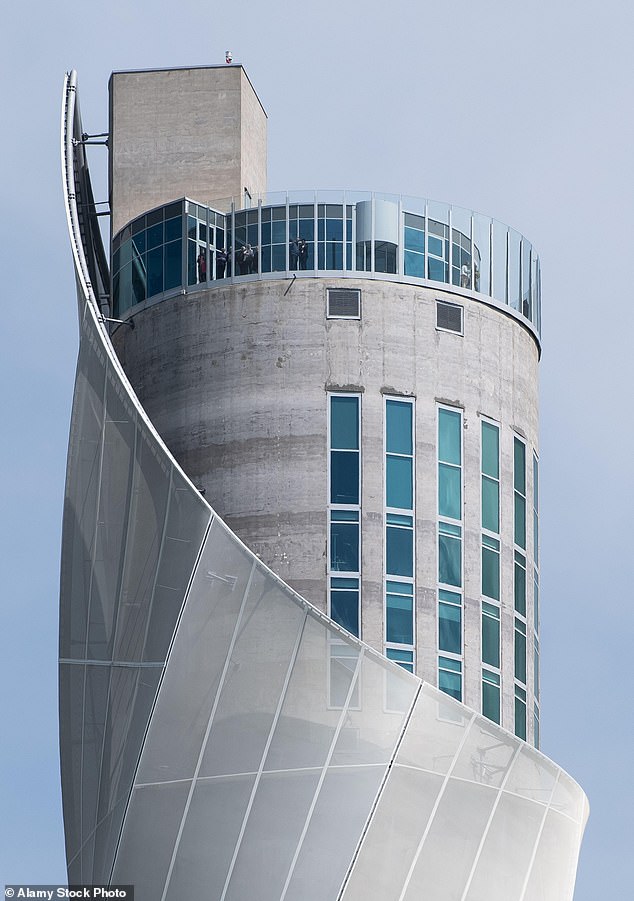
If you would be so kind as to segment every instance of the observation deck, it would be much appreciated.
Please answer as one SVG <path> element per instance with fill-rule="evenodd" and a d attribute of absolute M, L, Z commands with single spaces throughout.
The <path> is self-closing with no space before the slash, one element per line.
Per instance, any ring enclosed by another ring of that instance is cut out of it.
<path fill-rule="evenodd" d="M 410 196 L 351 191 L 297 191 L 285 193 L 271 193 L 254 198 L 214 200 L 205 204 L 185 197 L 153 209 L 132 220 L 114 236 L 112 244 L 113 312 L 117 318 L 136 312 L 140 305 L 203 288 L 221 280 L 232 282 L 293 277 L 372 278 L 447 289 L 506 311 L 527 325 L 539 342 L 541 327 L 540 270 L 538 255 L 528 240 L 512 228 L 476 212 L 448 204 Z"/>

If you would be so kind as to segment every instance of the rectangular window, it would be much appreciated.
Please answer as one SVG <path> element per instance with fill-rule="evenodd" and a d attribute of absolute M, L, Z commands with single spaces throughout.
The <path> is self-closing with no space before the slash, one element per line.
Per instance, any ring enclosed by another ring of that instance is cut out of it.
<path fill-rule="evenodd" d="M 488 421 L 482 421 L 481 432 L 482 443 L 481 447 L 482 495 L 482 528 L 495 534 L 499 534 L 499 427 Z"/>
<path fill-rule="evenodd" d="M 500 723 L 500 675 L 484 669 L 482 671 L 482 711 L 483 715 L 499 725 Z"/>
<path fill-rule="evenodd" d="M 333 620 L 356 636 L 360 634 L 360 466 L 360 396 L 350 394 L 329 394 L 328 399 L 329 484 L 329 551 L 328 560 L 329 614 Z"/>
<path fill-rule="evenodd" d="M 413 672 L 415 636 L 414 568 L 415 564 L 414 507 L 414 405 L 412 400 L 405 399 L 385 398 L 385 554 L 384 595 L 385 651 L 387 656 Z"/>
<path fill-rule="evenodd" d="M 483 601 L 482 606 L 482 662 L 497 669 L 500 669 L 500 611 L 498 607 Z"/>
<path fill-rule="evenodd" d="M 514 440 L 514 536 L 515 544 L 525 550 L 526 546 L 526 449 L 524 443 L 516 436 Z"/>
<path fill-rule="evenodd" d="M 526 721 L 526 692 L 521 687 L 516 685 L 515 688 L 515 735 L 526 741 L 527 732 Z"/>
<path fill-rule="evenodd" d="M 483 533 L 482 536 L 482 594 L 497 601 L 500 601 L 500 543 L 498 539 L 495 539 Z"/>
<path fill-rule="evenodd" d="M 442 656 L 439 656 L 438 686 L 440 690 L 460 701 L 462 700 L 462 661 Z"/>
<path fill-rule="evenodd" d="M 462 412 L 457 409 L 439 406 L 437 425 L 437 460 L 438 570 L 438 646 L 439 658 L 438 685 L 441 690 L 460 700 L 462 699 L 463 609 L 463 599 L 461 589 L 463 584 L 462 543 L 463 530 L 462 523 L 463 491 L 462 454 Z"/>
<path fill-rule="evenodd" d="M 439 625 L 438 646 L 440 651 L 460 655 L 462 651 L 462 596 L 458 593 L 439 588 L 439 613 L 438 617 Z"/>
<path fill-rule="evenodd" d="M 514 602 L 515 610 L 523 616 L 526 616 L 526 558 L 523 554 L 516 550 L 514 554 Z"/>
<path fill-rule="evenodd" d="M 515 617 L 514 642 L 514 670 L 515 678 L 520 682 L 526 684 L 526 675 L 527 671 L 526 656 L 526 624 L 521 620 Z"/>

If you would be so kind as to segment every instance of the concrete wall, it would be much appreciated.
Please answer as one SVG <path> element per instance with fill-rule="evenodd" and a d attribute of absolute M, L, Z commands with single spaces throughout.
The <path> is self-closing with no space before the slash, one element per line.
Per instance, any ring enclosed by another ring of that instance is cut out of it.
<path fill-rule="evenodd" d="M 266 191 L 266 115 L 242 66 L 217 67 L 112 73 L 110 81 L 110 159 L 109 184 L 113 234 L 134 217 L 152 208 L 185 195 L 204 203 L 233 196 L 240 202 L 246 187 L 252 195 Z"/>
<path fill-rule="evenodd" d="M 324 610 L 326 606 L 327 462 L 327 391 L 350 390 L 362 392 L 362 639 L 383 650 L 383 442 L 384 394 L 416 397 L 417 670 L 424 679 L 437 683 L 436 405 L 443 402 L 464 410 L 464 701 L 480 710 L 481 674 L 480 653 L 480 416 L 490 417 L 501 424 L 502 653 L 503 725 L 513 730 L 513 432 L 527 439 L 528 586 L 532 585 L 532 450 L 538 447 L 538 353 L 534 338 L 518 321 L 482 303 L 442 291 L 382 281 L 299 278 L 284 297 L 289 281 L 258 281 L 234 286 L 226 284 L 164 301 L 135 314 L 135 329 L 119 328 L 114 343 L 147 412 L 190 477 L 205 490 L 207 499 L 251 549 L 299 592 Z M 325 320 L 326 288 L 340 286 L 362 289 L 362 320 Z M 462 302 L 465 310 L 464 336 L 436 330 L 436 298 Z M 528 729 L 532 735 L 532 589 L 527 590 L 528 654 Z"/>

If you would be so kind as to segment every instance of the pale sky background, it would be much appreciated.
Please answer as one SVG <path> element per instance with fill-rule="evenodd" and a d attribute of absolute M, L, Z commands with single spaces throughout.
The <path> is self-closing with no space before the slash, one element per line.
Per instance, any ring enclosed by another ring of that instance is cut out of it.
<path fill-rule="evenodd" d="M 515 227 L 532 241 L 542 257 L 543 347 L 541 374 L 542 750 L 578 780 L 590 798 L 591 814 L 581 854 L 575 901 L 632 898 L 634 846 L 633 720 L 632 457 L 634 188 L 633 181 L 634 5 L 626 0 L 430 2 L 330 0 L 310 4 L 297 2 L 87 2 L 67 5 L 6 3 L 0 27 L 1 107 L 0 178 L 1 415 L 0 516 L 2 564 L 0 882 L 54 883 L 65 879 L 57 729 L 57 636 L 60 537 L 66 450 L 77 344 L 75 289 L 60 180 L 59 129 L 63 74 L 77 68 L 84 128 L 94 133 L 107 130 L 107 83 L 111 70 L 223 63 L 227 47 L 245 67 L 269 115 L 269 189 L 354 188 L 425 196 L 481 211 Z M 89 148 L 97 201 L 106 199 L 104 148 Z"/>

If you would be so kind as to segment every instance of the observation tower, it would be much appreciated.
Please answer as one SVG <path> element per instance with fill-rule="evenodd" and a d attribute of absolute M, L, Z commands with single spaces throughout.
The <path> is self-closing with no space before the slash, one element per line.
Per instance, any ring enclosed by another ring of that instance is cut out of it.
<path fill-rule="evenodd" d="M 575 782 L 539 753 L 539 520 L 538 365 L 541 347 L 540 259 L 529 241 L 513 229 L 474 211 L 422 198 L 355 190 L 266 192 L 266 113 L 242 66 L 114 72 L 110 80 L 109 184 L 112 237 L 108 265 L 97 227 L 73 72 L 65 83 L 62 144 L 67 211 L 77 276 L 82 339 L 71 436 L 62 564 L 60 663 L 63 780 L 69 879 L 134 884 L 143 898 L 414 899 L 423 889 L 434 899 L 521 901 L 570 898 L 588 802 Z"/>

